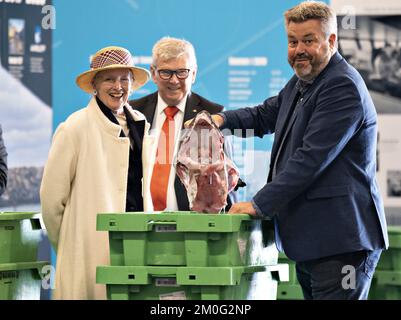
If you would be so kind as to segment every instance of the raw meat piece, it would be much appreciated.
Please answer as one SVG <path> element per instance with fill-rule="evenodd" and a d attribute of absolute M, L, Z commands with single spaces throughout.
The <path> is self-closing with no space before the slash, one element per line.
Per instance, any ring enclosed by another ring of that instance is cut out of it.
<path fill-rule="evenodd" d="M 219 129 L 213 121 L 210 115 L 207 111 L 201 111 L 196 117 L 191 124 L 183 138 L 175 163 L 177 174 L 187 190 L 188 197 L 191 210 L 199 212 L 210 213 L 219 213 L 227 204 L 227 196 L 236 186 L 239 178 L 239 174 L 238 170 L 230 159 L 225 155 L 223 147 L 224 137 Z"/>

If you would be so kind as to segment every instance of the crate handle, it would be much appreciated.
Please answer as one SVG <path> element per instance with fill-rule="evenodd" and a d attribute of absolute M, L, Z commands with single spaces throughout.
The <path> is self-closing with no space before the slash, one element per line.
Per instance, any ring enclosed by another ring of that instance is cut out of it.
<path fill-rule="evenodd" d="M 35 218 L 30 220 L 31 222 L 32 230 L 41 230 L 43 229 L 43 225 L 41 220 L 39 218 Z"/>
<path fill-rule="evenodd" d="M 176 222 L 172 221 L 156 221 L 152 220 L 147 222 L 149 223 L 147 224 L 152 225 L 176 225 Z"/>
<path fill-rule="evenodd" d="M 148 221 L 147 224 L 148 231 L 152 230 L 154 226 L 159 226 L 163 227 L 163 226 L 171 228 L 171 230 L 169 231 L 173 231 L 172 229 L 173 229 L 176 230 L 177 228 L 177 223 L 173 221 L 158 221 L 150 220 L 152 221 Z M 172 228 L 170 227 L 174 227 L 176 228 Z"/>

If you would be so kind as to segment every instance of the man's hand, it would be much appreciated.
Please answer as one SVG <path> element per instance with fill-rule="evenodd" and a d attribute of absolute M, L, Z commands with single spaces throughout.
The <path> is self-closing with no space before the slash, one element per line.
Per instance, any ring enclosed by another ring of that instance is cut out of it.
<path fill-rule="evenodd" d="M 213 114 L 215 115 L 211 115 L 212 119 L 219 128 L 224 124 L 224 118 L 221 116 L 217 114 Z"/>
<path fill-rule="evenodd" d="M 228 213 L 231 214 L 248 214 L 252 216 L 256 216 L 256 212 L 251 202 L 241 202 L 233 204 Z"/>
<path fill-rule="evenodd" d="M 224 118 L 222 116 L 215 114 L 210 116 L 212 117 L 212 119 L 216 124 L 219 128 L 220 127 L 224 124 Z M 185 121 L 184 126 L 185 128 L 189 128 L 190 125 L 193 120 L 194 119 L 192 119 Z"/>

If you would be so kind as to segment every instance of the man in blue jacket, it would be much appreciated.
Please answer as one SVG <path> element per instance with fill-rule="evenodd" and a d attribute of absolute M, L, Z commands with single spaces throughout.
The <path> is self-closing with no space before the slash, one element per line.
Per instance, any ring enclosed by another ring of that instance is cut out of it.
<path fill-rule="evenodd" d="M 234 204 L 229 213 L 245 213 L 274 220 L 276 229 L 276 244 L 288 257 L 296 262 L 297 277 L 302 287 L 305 299 L 367 299 L 372 277 L 382 250 L 388 246 L 387 230 L 383 205 L 375 179 L 376 163 L 377 119 L 375 108 L 366 86 L 358 72 L 344 60 L 337 50 L 337 26 L 335 13 L 325 3 L 312 1 L 299 4 L 285 13 L 286 27 L 288 39 L 288 60 L 295 74 L 277 96 L 269 98 L 256 107 L 224 112 L 213 116 L 221 128 L 236 129 L 253 129 L 255 136 L 262 137 L 266 134 L 275 133 L 268 180 L 265 186 L 253 197 L 252 201 Z"/>

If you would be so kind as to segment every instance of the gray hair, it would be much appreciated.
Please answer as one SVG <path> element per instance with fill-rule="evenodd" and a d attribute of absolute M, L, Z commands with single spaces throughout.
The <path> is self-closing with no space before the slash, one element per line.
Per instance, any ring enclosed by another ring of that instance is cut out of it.
<path fill-rule="evenodd" d="M 179 58 L 183 55 L 186 55 L 192 67 L 196 67 L 197 63 L 194 46 L 188 41 L 183 39 L 179 39 L 170 37 L 164 37 L 158 41 L 154 46 L 152 52 L 153 66 L 156 66 L 159 61 L 167 61 L 173 59 Z"/>
<path fill-rule="evenodd" d="M 287 28 L 290 22 L 297 23 L 301 23 L 310 20 L 314 19 L 320 21 L 322 25 L 324 33 L 328 36 L 331 34 L 335 34 L 337 37 L 337 25 L 336 14 L 333 9 L 323 2 L 317 1 L 305 1 L 292 8 L 288 10 L 284 13 L 286 25 Z"/>

